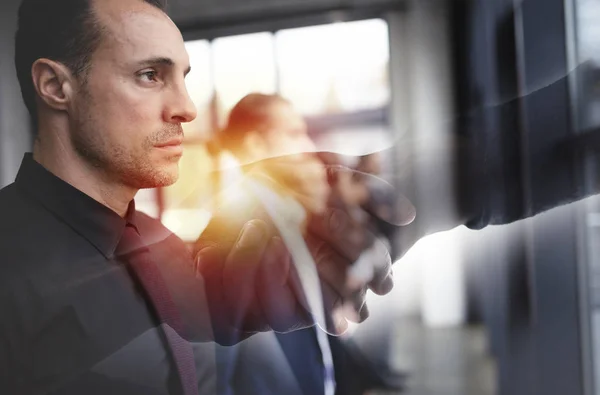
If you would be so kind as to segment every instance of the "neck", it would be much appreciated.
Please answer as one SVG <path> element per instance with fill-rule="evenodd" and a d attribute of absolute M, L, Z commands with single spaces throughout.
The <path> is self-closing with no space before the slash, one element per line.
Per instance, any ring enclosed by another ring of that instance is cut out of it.
<path fill-rule="evenodd" d="M 122 217 L 126 214 L 129 204 L 138 190 L 122 184 L 109 176 L 105 170 L 93 166 L 76 152 L 66 134 L 50 130 L 44 130 L 40 129 L 34 145 L 33 158 L 45 168 L 53 174 L 112 210 Z"/>

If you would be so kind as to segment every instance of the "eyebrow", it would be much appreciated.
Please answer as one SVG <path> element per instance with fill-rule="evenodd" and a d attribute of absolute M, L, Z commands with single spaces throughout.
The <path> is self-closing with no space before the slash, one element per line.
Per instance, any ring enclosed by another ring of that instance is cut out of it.
<path fill-rule="evenodd" d="M 175 66 L 175 62 L 171 59 L 166 57 L 154 57 L 156 58 L 152 58 L 139 62 L 139 66 L 141 67 L 162 66 L 174 67 Z M 191 66 L 188 66 L 184 72 L 184 76 L 187 76 L 191 70 Z"/>

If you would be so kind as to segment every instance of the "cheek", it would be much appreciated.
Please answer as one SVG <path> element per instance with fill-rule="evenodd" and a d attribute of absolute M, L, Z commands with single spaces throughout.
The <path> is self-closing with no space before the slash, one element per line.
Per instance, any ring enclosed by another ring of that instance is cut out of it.
<path fill-rule="evenodd" d="M 132 81 L 126 79 L 106 76 L 104 79 L 99 79 L 104 83 L 96 87 L 98 94 L 98 98 L 97 103 L 102 104 L 105 113 L 98 115 L 108 117 L 116 123 L 120 123 L 125 127 L 131 124 L 138 124 L 152 121 L 160 118 L 161 113 L 158 93 L 142 89 Z"/>
<path fill-rule="evenodd" d="M 129 96 L 116 94 L 107 100 L 104 114 L 98 114 L 105 119 L 106 133 L 112 135 L 113 139 L 123 145 L 131 147 L 137 146 L 142 147 L 143 144 L 153 132 L 160 129 L 160 122 L 159 122 L 150 100 L 141 100 Z"/>
<path fill-rule="evenodd" d="M 130 149 L 141 145 L 145 138 L 145 130 L 148 129 L 144 126 L 143 113 L 133 106 L 121 107 L 113 104 L 106 110 L 103 134 L 108 137 L 115 146 L 119 146 L 126 149 Z"/>
<path fill-rule="evenodd" d="M 122 95 L 116 94 L 107 100 L 109 101 L 111 116 L 117 121 L 125 123 L 124 126 L 141 122 L 144 122 L 150 119 L 151 101 L 136 97 L 131 95 L 121 94 Z"/>
<path fill-rule="evenodd" d="M 163 98 L 160 91 L 140 88 L 134 81 L 109 75 L 109 73 L 91 75 L 90 86 L 90 93 L 95 104 L 94 117 L 97 121 L 96 131 L 101 134 L 106 147 L 110 150 L 125 152 L 136 157 L 146 156 L 152 137 L 160 133 L 164 126 L 162 119 Z"/>

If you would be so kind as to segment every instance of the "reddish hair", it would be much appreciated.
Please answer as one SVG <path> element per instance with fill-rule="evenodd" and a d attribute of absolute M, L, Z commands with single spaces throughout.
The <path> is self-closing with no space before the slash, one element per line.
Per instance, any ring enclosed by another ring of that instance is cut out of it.
<path fill-rule="evenodd" d="M 279 104 L 290 104 L 290 102 L 279 95 L 275 94 L 269 94 L 251 93 L 242 98 L 233 108 L 230 112 L 226 126 L 219 134 L 218 140 L 221 147 L 234 152 L 238 151 L 248 133 L 252 132 L 265 133 L 269 128 L 271 120 L 272 106 Z"/>

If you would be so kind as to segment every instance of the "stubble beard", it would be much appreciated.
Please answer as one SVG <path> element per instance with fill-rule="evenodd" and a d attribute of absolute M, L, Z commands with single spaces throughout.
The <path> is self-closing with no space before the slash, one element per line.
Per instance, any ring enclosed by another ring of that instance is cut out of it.
<path fill-rule="evenodd" d="M 135 189 L 143 189 L 170 186 L 178 180 L 178 173 L 168 169 L 152 163 L 151 156 L 154 144 L 180 133 L 180 126 L 177 131 L 166 128 L 146 138 L 140 148 L 135 150 L 112 144 L 101 138 L 103 132 L 99 127 L 100 123 L 96 121 L 87 107 L 85 115 L 74 126 L 74 131 L 71 135 L 71 142 L 77 155 L 91 167 L 101 174 L 106 180 L 122 184 Z M 177 166 L 180 159 L 175 157 L 170 160 L 172 166 Z"/>

